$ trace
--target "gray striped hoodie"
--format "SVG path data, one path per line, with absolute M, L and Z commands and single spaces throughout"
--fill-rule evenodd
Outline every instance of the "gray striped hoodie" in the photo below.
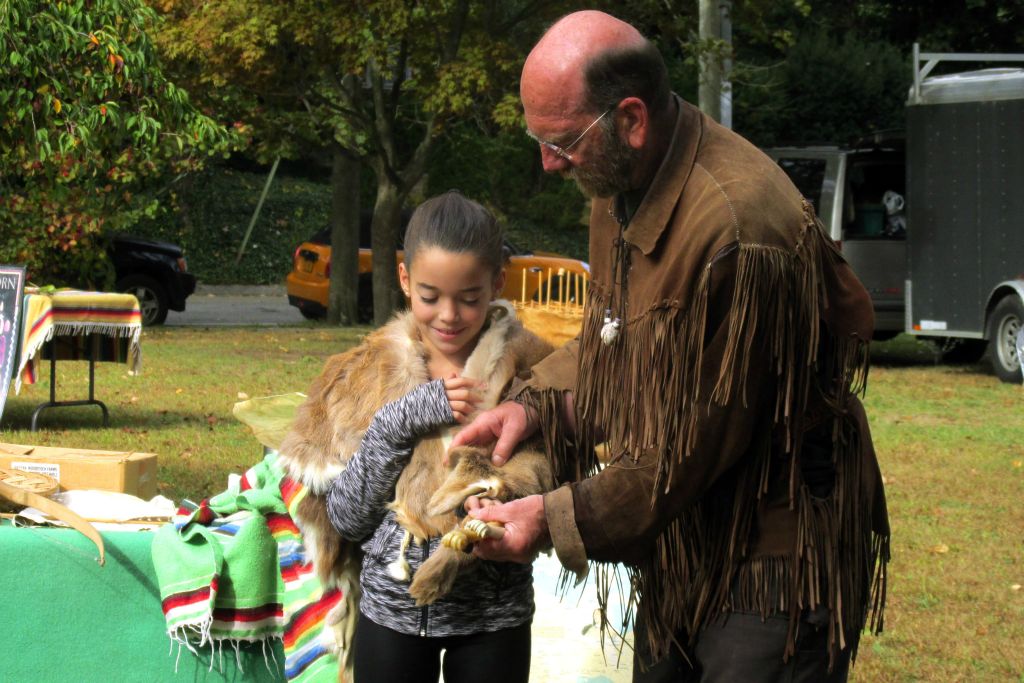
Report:
M 437 637 L 494 631 L 518 626 L 531 620 L 534 609 L 531 565 L 482 561 L 475 562 L 458 576 L 451 592 L 430 606 L 418 607 L 408 592 L 408 584 L 391 578 L 387 565 L 398 559 L 404 531 L 386 506 L 393 498 L 397 481 L 418 439 L 455 422 L 441 379 L 418 386 L 403 397 L 382 407 L 375 415 L 362 440 L 359 451 L 353 455 L 344 471 L 333 481 L 327 497 L 328 512 L 333 526 L 344 539 L 361 543 L 364 554 L 360 580 L 362 592 L 360 612 L 375 623 L 404 634 Z M 433 537 L 421 545 L 411 545 L 405 555 L 413 572 L 439 547 L 440 537 Z

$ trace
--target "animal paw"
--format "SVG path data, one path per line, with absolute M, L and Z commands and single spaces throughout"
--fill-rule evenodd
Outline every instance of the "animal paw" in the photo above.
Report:
M 501 538 L 504 534 L 504 529 L 496 524 L 489 524 L 484 521 L 470 518 L 465 521 L 462 526 L 449 532 L 442 537 L 441 544 L 449 548 L 462 552 L 468 552 L 471 545 L 485 538 Z
M 411 578 L 411 568 L 408 562 L 402 557 L 388 565 L 388 572 L 391 577 L 397 581 L 404 583 L 408 583 Z

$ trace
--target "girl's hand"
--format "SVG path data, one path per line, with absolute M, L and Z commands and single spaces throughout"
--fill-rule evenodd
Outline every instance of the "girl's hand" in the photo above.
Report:
M 465 423 L 472 414 L 476 412 L 477 406 L 484 398 L 482 393 L 486 388 L 486 384 L 470 378 L 454 375 L 444 380 L 445 389 L 448 400 L 457 423 Z

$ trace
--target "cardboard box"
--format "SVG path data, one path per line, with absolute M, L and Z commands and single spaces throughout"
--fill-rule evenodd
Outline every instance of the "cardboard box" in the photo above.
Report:
M 157 494 L 157 456 L 151 453 L 109 451 L 56 447 L 35 446 L 0 443 L 0 467 L 25 471 L 41 472 L 59 480 L 61 490 L 84 489 L 95 489 L 127 493 L 148 501 Z

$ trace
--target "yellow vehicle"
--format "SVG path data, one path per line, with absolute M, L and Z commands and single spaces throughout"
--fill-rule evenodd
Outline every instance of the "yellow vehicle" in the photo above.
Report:
M 546 252 L 529 252 L 506 241 L 509 258 L 502 297 L 511 301 L 546 301 L 581 302 L 586 289 L 585 280 L 589 278 L 589 265 L 583 261 Z M 293 268 L 287 277 L 286 284 L 289 303 L 297 307 L 304 317 L 311 319 L 324 318 L 327 309 L 331 258 L 330 229 L 326 228 L 298 246 L 293 255 Z M 371 282 L 372 256 L 370 248 L 359 248 L 359 282 L 358 305 L 360 323 L 372 321 L 372 286 Z M 403 255 L 399 250 L 396 254 L 396 268 Z

